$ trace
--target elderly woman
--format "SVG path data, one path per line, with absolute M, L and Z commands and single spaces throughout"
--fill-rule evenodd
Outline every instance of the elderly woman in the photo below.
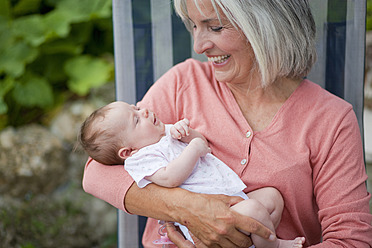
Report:
M 188 118 L 194 128 L 206 137 L 214 154 L 232 168 L 247 186 L 245 193 L 268 186 L 278 189 L 284 198 L 285 206 L 281 221 L 276 231 L 277 236 L 284 239 L 292 239 L 298 236 L 306 237 L 305 247 L 372 247 L 372 217 L 369 211 L 369 195 L 364 182 L 367 178 L 364 165 L 361 139 L 356 118 L 351 105 L 326 91 L 306 78 L 316 58 L 314 45 L 315 27 L 307 0 L 174 0 L 175 9 L 194 36 L 194 52 L 207 55 L 209 62 L 204 63 L 191 59 L 175 66 L 156 82 L 138 105 L 154 110 L 164 123 L 173 123 L 183 118 Z M 230 206 L 240 200 L 235 197 L 192 193 L 178 188 L 168 189 L 151 184 L 140 190 L 125 171 L 122 165 L 108 167 L 90 159 L 86 165 L 83 184 L 86 191 L 129 213 L 152 217 L 148 221 L 143 239 L 144 247 L 155 247 L 151 242 L 158 237 L 156 219 L 179 222 L 186 225 L 195 238 L 197 247 L 249 247 L 251 243 L 250 237 L 237 230 L 255 233 L 268 239 L 270 232 L 253 220 L 230 210 Z M 169 226 L 169 234 L 179 247 L 193 247 L 190 242 L 185 241 Z

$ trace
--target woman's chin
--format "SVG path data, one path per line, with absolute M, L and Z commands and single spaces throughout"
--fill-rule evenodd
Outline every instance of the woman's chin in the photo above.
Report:
M 231 77 L 229 77 L 227 72 L 223 71 L 215 70 L 215 77 L 218 82 L 227 82 L 231 81 Z

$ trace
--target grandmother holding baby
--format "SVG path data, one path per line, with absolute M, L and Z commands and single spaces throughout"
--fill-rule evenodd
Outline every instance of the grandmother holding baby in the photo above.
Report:
M 304 246 L 318 248 L 347 247 L 372 248 L 372 216 L 369 211 L 369 196 L 365 182 L 367 178 L 363 159 L 363 148 L 356 116 L 350 104 L 328 92 L 306 78 L 316 60 L 315 39 L 315 24 L 307 0 L 173 0 L 175 9 L 193 36 L 195 52 L 208 56 L 208 63 L 189 59 L 173 67 L 156 82 L 137 105 L 142 108 L 147 108 L 157 113 L 157 117 L 164 123 L 175 123 L 184 118 L 190 119 L 191 127 L 201 133 L 208 141 L 213 154 L 228 165 L 240 177 L 247 187 L 245 193 L 266 187 L 276 188 L 283 196 L 284 208 L 281 220 L 276 232 L 278 238 L 290 240 L 300 236 L 305 238 Z M 172 224 L 167 225 L 168 236 L 180 247 L 248 247 L 252 245 L 251 237 L 241 232 L 254 233 L 266 239 L 272 238 L 271 232 L 255 220 L 237 213 L 229 208 L 240 201 L 239 197 L 193 193 L 180 188 L 166 188 L 152 184 L 140 189 L 124 169 L 123 165 L 107 166 L 89 159 L 85 168 L 83 186 L 85 191 L 129 213 L 149 217 L 143 237 L 144 248 L 158 247 L 151 242 L 158 238 L 158 220 L 181 223 L 187 226 L 193 237 L 195 245 L 183 239 Z

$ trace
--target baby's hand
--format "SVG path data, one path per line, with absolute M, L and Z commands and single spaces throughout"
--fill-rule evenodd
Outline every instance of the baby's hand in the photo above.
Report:
M 198 137 L 193 139 L 192 139 L 188 146 L 190 146 L 194 147 L 195 150 L 201 154 L 198 156 L 202 157 L 206 155 L 206 154 L 211 152 L 211 149 L 209 148 L 207 143 L 202 139 Z
M 190 122 L 188 119 L 184 118 L 184 119 L 179 121 L 172 126 L 170 130 L 171 136 L 175 139 L 180 139 L 189 135 L 189 128 Z

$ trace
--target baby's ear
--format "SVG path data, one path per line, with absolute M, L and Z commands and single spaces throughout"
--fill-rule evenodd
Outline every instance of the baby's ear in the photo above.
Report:
M 118 156 L 123 159 L 125 160 L 126 159 L 132 155 L 132 149 L 127 147 L 125 147 L 121 148 L 118 152 Z

